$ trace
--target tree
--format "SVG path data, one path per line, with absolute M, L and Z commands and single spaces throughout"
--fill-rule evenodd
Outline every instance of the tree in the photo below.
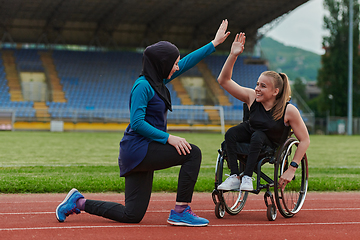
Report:
M 318 79 L 318 86 L 323 90 L 318 99 L 318 106 L 320 112 L 332 111 L 332 115 L 343 116 L 347 116 L 348 72 L 348 49 L 349 43 L 348 39 L 349 33 L 349 0 L 324 0 L 324 6 L 329 12 L 329 14 L 324 16 L 324 27 L 329 30 L 330 34 L 331 35 L 323 37 L 323 46 L 326 50 L 326 52 L 321 58 L 322 62 L 322 66 L 319 70 Z M 353 95 L 354 99 L 353 110 L 354 116 L 360 116 L 360 57 L 358 53 L 359 39 L 359 4 L 357 0 L 354 0 L 354 4 L 353 53 Z

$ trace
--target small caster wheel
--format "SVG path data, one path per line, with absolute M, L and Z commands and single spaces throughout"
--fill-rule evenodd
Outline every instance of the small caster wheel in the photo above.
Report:
M 270 203 L 267 207 L 267 217 L 269 221 L 274 221 L 276 219 L 277 215 L 277 211 L 275 205 L 271 204 Z
M 219 217 L 219 219 L 224 217 L 225 213 L 225 209 L 224 205 L 221 202 L 217 202 L 215 206 L 215 214 L 218 219 Z

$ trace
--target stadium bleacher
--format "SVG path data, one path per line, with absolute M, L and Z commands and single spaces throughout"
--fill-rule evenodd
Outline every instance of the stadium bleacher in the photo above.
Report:
M 41 59 L 40 60 L 39 50 L 35 49 L 16 49 L 12 50 L 14 51 L 15 60 L 17 67 L 18 71 L 20 72 L 24 71 L 25 72 L 44 72 L 44 68 Z
M 66 117 L 70 118 L 79 113 L 76 117 L 88 117 L 90 113 L 94 118 L 108 118 L 129 119 L 129 95 L 132 86 L 135 80 L 139 75 L 141 70 L 142 54 L 131 52 L 85 52 L 63 51 L 54 51 L 53 54 L 54 63 L 57 69 L 63 88 L 67 102 L 65 103 L 48 102 L 49 112 L 54 117 Z M 172 98 L 172 102 L 175 106 L 180 104 L 180 100 L 173 89 L 172 85 L 168 85 Z M 187 113 L 181 113 L 184 117 L 179 119 L 186 119 Z M 169 119 L 178 117 L 170 114 Z
M 33 108 L 33 102 L 31 101 L 11 101 L 8 83 L 8 80 L 6 79 L 6 75 L 3 62 L 1 52 L 0 54 L 0 109 L 9 110 L 11 110 L 15 112 L 15 117 L 35 117 L 35 111 Z
M 114 109 L 128 109 L 128 103 L 129 93 L 134 80 L 139 74 L 139 69 L 141 69 L 141 54 L 124 52 L 120 53 L 116 52 L 87 52 L 65 51 L 54 51 L 53 54 L 54 63 L 58 72 L 58 75 L 61 81 L 67 102 L 62 104 L 51 102 L 48 103 L 50 113 L 57 112 L 56 109 L 63 109 L 62 114 L 66 117 L 73 117 L 74 111 L 79 110 L 93 112 L 95 117 L 122 118 L 128 118 L 128 111 L 121 111 L 109 115 L 105 112 L 102 113 L 96 110 L 103 109 L 109 110 Z
M 48 111 L 52 118 L 65 118 L 118 119 L 129 119 L 129 93 L 134 81 L 139 75 L 141 70 L 142 54 L 134 52 L 106 51 L 78 51 L 52 50 L 52 58 L 65 94 L 66 102 L 57 102 L 47 101 Z M 11 102 L 3 64 L 0 58 L 0 108 L 15 109 L 17 117 L 35 117 L 35 112 L 32 101 L 16 102 Z M 253 88 L 261 72 L 267 70 L 266 65 L 252 64 L 244 64 L 245 57 L 238 57 L 233 75 L 233 79 L 244 86 Z M 45 71 L 40 58 L 40 51 L 33 49 L 13 49 L 18 71 Z M 197 120 L 204 123 L 208 122 L 210 116 L 203 110 L 193 110 L 186 109 L 173 111 L 168 114 L 168 119 L 172 121 L 189 122 L 189 120 Z M 232 106 L 224 106 L 225 121 L 237 121 L 242 119 L 242 103 L 226 92 Z M 204 59 L 215 78 L 219 75 L 227 56 L 211 55 Z M 172 85 L 168 83 L 173 105 L 182 105 Z M 186 76 L 202 76 L 198 69 L 195 67 L 184 74 Z

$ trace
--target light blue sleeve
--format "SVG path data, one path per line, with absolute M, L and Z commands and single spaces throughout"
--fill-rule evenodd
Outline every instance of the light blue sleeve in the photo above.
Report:
M 190 53 L 180 60 L 178 64 L 179 66 L 179 70 L 175 72 L 171 78 L 172 79 L 165 79 L 164 82 L 165 84 L 169 82 L 188 70 L 193 67 L 199 62 L 207 56 L 214 52 L 215 48 L 212 42 L 210 42 L 204 46 Z
M 165 144 L 169 136 L 169 134 L 154 127 L 145 121 L 146 109 L 149 101 L 154 97 L 155 93 L 151 86 L 147 80 L 140 80 L 138 79 L 135 83 L 132 90 L 131 95 L 130 121 L 130 125 L 133 130 L 138 133 L 152 140 Z

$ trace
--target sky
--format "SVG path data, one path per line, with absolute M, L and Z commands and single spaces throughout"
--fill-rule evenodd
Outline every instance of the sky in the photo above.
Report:
M 298 7 L 282 19 L 278 24 L 265 34 L 265 36 L 273 38 L 273 39 L 286 45 L 296 47 L 313 52 L 318 54 L 322 54 L 325 52 L 322 48 L 322 38 L 327 35 L 327 31 L 323 29 L 323 18 L 326 11 L 323 6 L 323 0 L 311 0 Z

